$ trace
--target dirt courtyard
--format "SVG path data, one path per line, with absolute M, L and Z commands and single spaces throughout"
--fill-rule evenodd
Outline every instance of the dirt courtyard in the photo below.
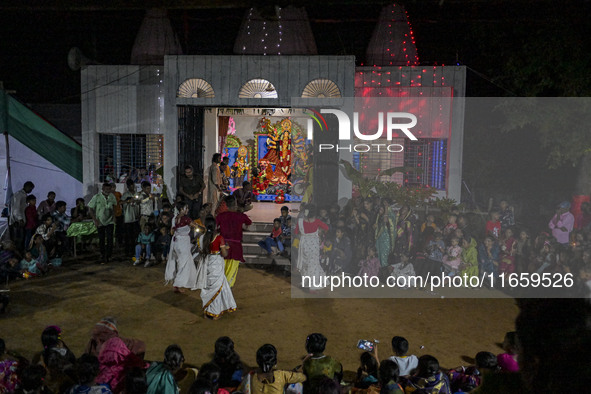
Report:
M 164 263 L 151 268 L 133 267 L 130 262 L 113 262 L 102 266 L 80 258 L 56 269 L 45 277 L 13 282 L 9 284 L 11 303 L 9 312 L 0 316 L 0 335 L 6 342 L 7 348 L 18 352 L 28 358 L 41 349 L 40 334 L 47 325 L 59 325 L 63 331 L 62 338 L 77 356 L 82 353 L 94 324 L 105 316 L 116 316 L 121 336 L 141 338 L 147 345 L 146 360 L 161 360 L 166 346 L 175 343 L 180 345 L 189 364 L 198 365 L 210 360 L 215 339 L 226 334 L 236 342 L 236 350 L 247 365 L 255 365 L 255 350 L 264 343 L 272 343 L 279 349 L 279 368 L 292 368 L 299 364 L 303 355 L 306 336 L 313 332 L 322 332 L 328 339 L 326 352 L 342 362 L 347 371 L 357 370 L 360 352 L 355 346 L 359 339 L 380 340 L 379 354 L 382 359 L 390 355 L 390 341 L 393 335 L 405 336 L 410 341 L 410 352 L 418 355 L 431 354 L 438 358 L 442 366 L 449 367 L 466 364 L 464 357 L 471 357 L 483 350 L 500 353 L 497 343 L 502 342 L 505 332 L 512 330 L 518 310 L 513 299 L 292 299 L 290 278 L 264 269 L 241 267 L 233 291 L 239 310 L 217 321 L 207 320 L 201 316 L 201 302 L 198 292 L 174 294 L 171 286 L 163 286 Z

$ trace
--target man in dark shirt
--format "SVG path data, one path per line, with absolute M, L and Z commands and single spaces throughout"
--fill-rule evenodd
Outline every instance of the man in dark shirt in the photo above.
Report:
M 202 193 L 205 187 L 203 180 L 201 177 L 193 172 L 193 167 L 187 164 L 184 169 L 184 175 L 181 176 L 179 180 L 179 194 L 183 196 L 187 201 L 189 205 L 189 216 L 193 219 L 198 218 L 202 203 Z

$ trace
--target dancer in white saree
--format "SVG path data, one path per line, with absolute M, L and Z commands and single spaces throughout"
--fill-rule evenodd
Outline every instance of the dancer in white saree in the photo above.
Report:
M 225 242 L 222 236 L 216 232 L 216 223 L 213 216 L 208 215 L 205 220 L 205 233 L 200 238 L 201 249 L 195 260 L 198 265 L 197 271 L 198 271 L 196 287 L 201 289 L 201 297 L 203 305 L 203 311 L 204 317 L 210 317 L 217 321 L 224 313 L 234 312 L 237 307 L 231 289 L 224 272 L 225 266 L 224 259 L 227 255 L 229 247 Z
M 196 289 L 197 271 L 191 251 L 192 247 L 190 233 L 195 224 L 188 215 L 188 205 L 183 202 L 177 205 L 179 213 L 175 218 L 173 230 L 174 234 L 171 243 L 165 273 L 165 278 L 166 284 L 173 280 L 174 291 L 178 293 L 183 293 L 183 288 Z
M 316 210 L 314 206 L 310 204 L 305 207 L 304 214 L 305 218 L 299 218 L 296 231 L 300 236 L 298 251 L 297 268 L 303 277 L 309 278 L 310 290 L 318 290 L 322 289 L 321 280 L 325 275 L 324 271 L 320 265 L 320 243 L 319 230 L 329 231 L 328 225 L 316 218 Z

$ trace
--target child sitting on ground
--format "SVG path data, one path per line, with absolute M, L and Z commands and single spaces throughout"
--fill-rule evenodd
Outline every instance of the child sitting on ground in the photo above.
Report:
M 149 267 L 149 260 L 151 256 L 151 247 L 154 242 L 154 235 L 150 224 L 146 223 L 144 226 L 143 231 L 138 235 L 136 249 L 136 253 L 135 260 L 133 265 L 136 266 L 140 264 L 145 261 L 144 267 Z
M 408 341 L 403 337 L 397 336 L 392 337 L 392 349 L 395 355 L 388 358 L 393 361 L 398 365 L 399 369 L 399 376 L 408 376 L 417 368 L 418 364 L 418 358 L 414 355 L 407 356 L 409 345 Z
M 360 366 L 357 371 L 357 376 L 352 393 L 374 393 L 378 388 L 378 373 L 379 363 L 376 358 L 376 355 L 366 351 L 361 354 L 360 359 Z
M 11 241 L 6 241 L 2 244 L 2 248 L 0 250 L 0 283 L 5 283 L 9 280 L 15 279 L 20 276 L 20 271 L 19 273 L 18 267 L 20 256 L 13 242 Z
M 502 372 L 519 372 L 519 365 L 517 359 L 517 335 L 515 331 L 505 333 L 503 345 L 504 353 L 497 355 L 497 362 L 499 367 Z
M 461 258 L 462 248 L 459 244 L 459 238 L 453 237 L 450 242 L 451 242 L 450 246 L 448 247 L 445 255 L 443 258 L 443 266 L 446 272 L 448 272 L 451 276 L 455 275 L 458 271 L 461 263 Z
M 28 278 L 32 276 L 35 276 L 41 273 L 40 269 L 37 266 L 38 262 L 32 255 L 31 251 L 27 251 L 24 258 L 20 262 L 19 268 L 23 274 L 24 278 Z
M 45 246 L 43 237 L 39 234 L 35 234 L 32 240 L 32 246 L 30 250 L 32 257 L 35 258 L 37 262 L 36 266 L 38 269 L 40 274 L 44 274 L 48 271 L 49 267 L 49 258 L 47 250 Z
M 270 235 L 263 240 L 258 242 L 258 245 L 266 251 L 268 256 L 274 255 L 284 252 L 284 248 L 280 238 L 282 234 L 281 219 L 277 218 L 273 220 L 273 228 Z M 277 250 L 272 250 L 275 248 Z
M 391 276 L 397 279 L 397 287 L 404 289 L 410 288 L 411 284 L 410 278 L 416 274 L 413 263 L 411 261 L 409 252 L 404 252 L 396 256 L 397 258 L 394 264 L 389 265 L 390 275 Z M 399 277 L 405 277 L 408 279 L 405 281 L 399 281 Z M 406 283 L 406 286 L 403 284 Z
M 367 248 L 367 257 L 359 263 L 360 269 L 357 276 L 363 277 L 365 274 L 369 277 L 376 276 L 376 278 L 379 274 L 380 266 L 379 258 L 378 260 L 375 245 L 368 245 Z

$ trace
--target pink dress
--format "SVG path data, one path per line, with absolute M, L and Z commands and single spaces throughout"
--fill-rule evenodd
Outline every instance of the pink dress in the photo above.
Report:
M 365 273 L 368 277 L 377 276 L 379 275 L 380 265 L 379 259 L 376 257 L 371 258 L 367 258 L 360 263 L 361 267 L 359 271 L 358 276 L 362 277 Z
M 132 368 L 137 367 L 145 369 L 149 364 L 145 362 L 129 350 L 121 338 L 115 337 L 105 341 L 98 357 L 100 365 L 99 374 L 96 379 L 96 384 L 109 384 L 113 393 L 120 393 L 124 388 L 126 375 Z
M 498 366 L 500 367 L 502 372 L 517 372 L 519 371 L 519 367 L 518 363 L 514 357 L 515 356 L 508 353 L 502 353 L 504 354 L 499 354 L 497 357 Z
M 459 269 L 458 268 L 461 263 L 461 256 L 462 248 L 459 245 L 455 246 L 450 246 L 447 248 L 447 252 L 443 258 L 443 264 L 455 270 Z

